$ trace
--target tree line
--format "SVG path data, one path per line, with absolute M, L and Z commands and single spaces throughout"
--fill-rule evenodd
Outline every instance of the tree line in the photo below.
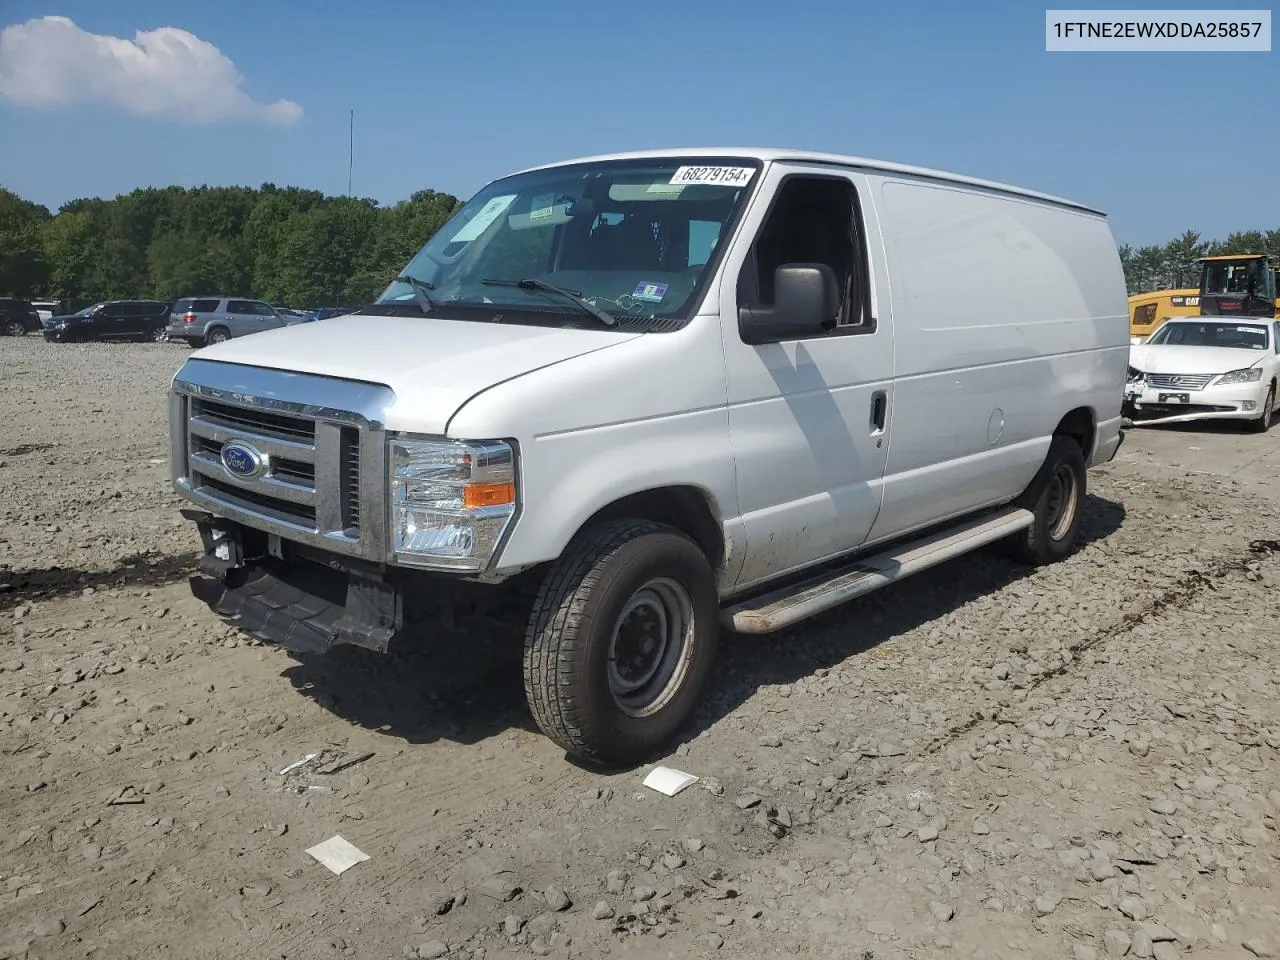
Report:
M 110 200 L 77 198 L 54 213 L 0 186 L 0 295 L 67 300 L 79 304 L 105 299 L 154 298 L 168 300 L 200 293 L 251 296 L 285 306 L 352 306 L 371 301 L 461 204 L 457 197 L 425 189 L 388 208 L 369 199 L 327 196 L 318 191 L 264 184 L 259 187 L 142 188 Z M 1224 241 L 1206 240 L 1192 230 L 1163 245 L 1118 247 L 1129 293 L 1199 285 L 1199 256 L 1228 253 L 1266 253 L 1280 266 L 1280 230 L 1233 232 Z
M 1280 229 L 1265 231 L 1246 231 L 1229 234 L 1225 241 L 1204 240 L 1198 232 L 1189 231 L 1163 245 L 1132 247 L 1126 244 L 1118 247 L 1129 294 L 1165 289 L 1194 288 L 1199 287 L 1201 268 L 1198 257 L 1227 254 L 1261 253 L 1269 255 L 1273 267 L 1280 266 Z
M 327 196 L 320 192 L 268 183 L 258 187 L 143 188 L 112 199 L 76 199 L 64 205 L 55 213 L 0 186 L 0 295 L 70 301 L 78 305 L 105 299 L 155 298 L 165 300 L 197 294 L 242 295 L 290 306 L 349 306 L 370 302 L 461 204 L 457 197 L 425 189 L 388 208 L 369 199 Z

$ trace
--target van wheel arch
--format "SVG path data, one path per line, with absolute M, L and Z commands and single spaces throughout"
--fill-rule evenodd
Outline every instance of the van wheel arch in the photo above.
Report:
M 209 328 L 204 337 L 204 344 L 208 345 L 228 341 L 231 337 L 230 329 L 225 326 L 220 324 Z
M 670 526 L 692 538 L 704 554 L 714 570 L 720 571 L 725 558 L 725 545 L 723 529 L 709 495 L 695 486 L 678 485 L 636 492 L 614 501 L 598 510 L 581 525 L 573 536 L 578 537 L 587 529 L 615 520 L 645 520 Z
M 1066 414 L 1059 422 L 1053 432 L 1054 436 L 1063 436 L 1071 438 L 1079 445 L 1082 455 L 1088 464 L 1092 456 L 1096 435 L 1096 420 L 1093 409 L 1087 407 L 1079 407 Z

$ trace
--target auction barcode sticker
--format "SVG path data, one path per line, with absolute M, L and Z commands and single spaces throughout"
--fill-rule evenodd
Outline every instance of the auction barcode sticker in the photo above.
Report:
M 740 187 L 749 183 L 755 171 L 752 167 L 706 166 L 682 166 L 675 171 L 670 180 L 669 184 L 708 184 Z

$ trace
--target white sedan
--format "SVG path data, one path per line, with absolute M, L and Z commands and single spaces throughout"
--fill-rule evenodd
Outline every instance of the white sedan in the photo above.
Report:
M 1280 377 L 1280 322 L 1265 318 L 1170 318 L 1143 344 L 1131 346 L 1128 382 L 1125 389 L 1124 415 L 1136 425 L 1214 419 L 1244 420 L 1256 433 L 1268 430 L 1277 399 L 1277 381 Z

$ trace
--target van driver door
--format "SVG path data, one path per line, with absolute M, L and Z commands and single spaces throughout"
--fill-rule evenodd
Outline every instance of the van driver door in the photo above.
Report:
M 878 252 L 883 250 L 865 177 L 855 172 L 808 164 L 773 164 L 727 258 L 720 295 L 730 437 L 735 457 L 739 511 L 745 543 L 736 587 L 745 588 L 773 574 L 794 570 L 855 549 L 865 542 L 880 510 L 893 403 L 893 340 L 888 305 L 887 275 Z M 830 265 L 839 282 L 840 306 L 827 332 L 753 346 L 742 339 L 739 308 L 773 305 L 775 269 L 789 263 Z

